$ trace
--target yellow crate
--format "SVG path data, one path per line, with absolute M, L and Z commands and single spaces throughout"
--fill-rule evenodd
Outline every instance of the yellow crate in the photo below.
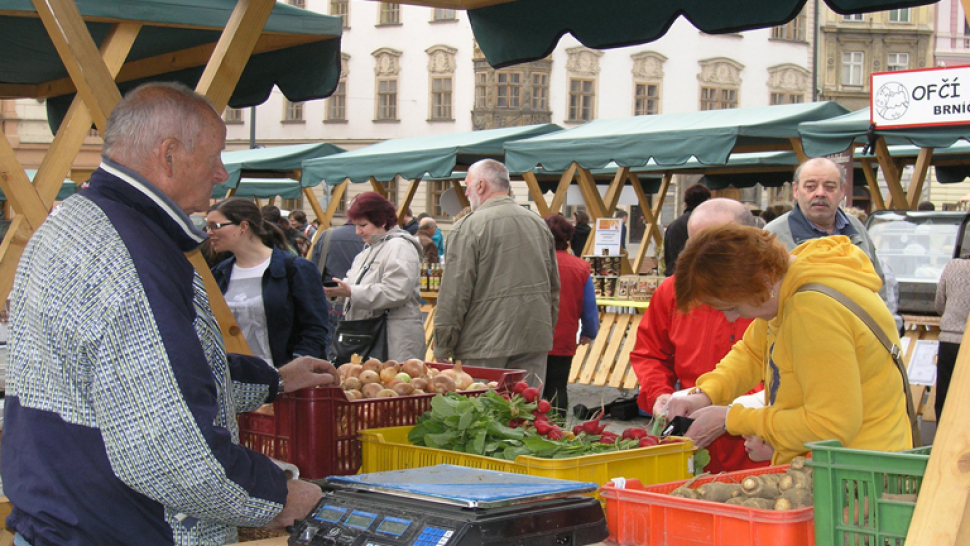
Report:
M 361 430 L 360 437 L 363 451 L 361 473 L 367 473 L 425 467 L 441 464 L 447 464 L 551 478 L 597 483 L 602 485 L 614 478 L 638 479 L 644 484 L 655 484 L 686 479 L 692 477 L 692 459 L 695 448 L 688 438 L 684 442 L 562 459 L 549 459 L 530 456 L 520 456 L 514 461 L 412 445 L 407 438 L 412 426 L 402 426 Z

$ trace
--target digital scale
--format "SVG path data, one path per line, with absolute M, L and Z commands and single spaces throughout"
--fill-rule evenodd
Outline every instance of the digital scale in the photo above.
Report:
M 424 468 L 327 478 L 324 482 L 324 496 L 305 519 L 295 523 L 288 544 L 296 546 L 474 546 L 482 545 L 511 546 L 581 546 L 602 541 L 609 536 L 602 508 L 597 499 L 578 494 L 596 491 L 597 484 L 553 479 L 449 465 L 438 465 Z

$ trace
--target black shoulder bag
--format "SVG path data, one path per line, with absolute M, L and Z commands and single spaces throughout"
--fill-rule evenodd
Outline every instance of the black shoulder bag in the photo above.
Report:
M 387 333 L 387 319 L 388 311 L 386 310 L 378 316 L 370 319 L 348 320 L 344 319 L 337 324 L 332 347 L 333 354 L 331 360 L 335 367 L 350 361 L 352 355 L 357 354 L 363 359 L 374 358 L 383 361 L 388 360 Z M 375 260 L 376 256 L 363 268 L 355 284 L 358 285 Z M 347 302 L 346 313 L 349 314 L 351 303 Z

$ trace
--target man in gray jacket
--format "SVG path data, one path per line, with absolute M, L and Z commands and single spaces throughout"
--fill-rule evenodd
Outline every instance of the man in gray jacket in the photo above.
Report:
M 439 292 L 434 323 L 434 356 L 440 361 L 458 359 L 466 365 L 527 370 L 527 378 L 536 385 L 545 378 L 546 354 L 552 349 L 554 327 L 557 322 L 560 284 L 553 237 L 545 222 L 536 214 L 522 208 L 509 196 L 510 184 L 508 171 L 500 162 L 486 158 L 467 169 L 466 193 L 473 211 L 454 224 L 446 248 L 444 273 Z

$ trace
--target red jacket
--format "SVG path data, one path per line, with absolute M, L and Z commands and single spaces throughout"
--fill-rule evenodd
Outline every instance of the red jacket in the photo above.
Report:
M 577 345 L 577 335 L 579 331 L 579 321 L 583 311 L 584 290 L 590 275 L 590 264 L 582 259 L 571 255 L 563 250 L 556 250 L 556 256 L 560 280 L 559 314 L 554 333 L 553 347 L 549 354 L 556 356 L 575 356 Z
M 696 307 L 687 315 L 677 311 L 674 288 L 674 277 L 669 277 L 657 288 L 652 297 L 638 328 L 636 343 L 630 355 L 630 361 L 640 385 L 638 404 L 645 412 L 652 413 L 655 400 L 662 394 L 675 392 L 675 384 L 679 379 L 682 389 L 694 387 L 699 376 L 714 369 L 716 365 L 729 351 L 736 341 L 740 340 L 752 319 L 740 319 L 730 324 L 721 312 L 704 305 Z M 742 437 L 724 434 L 708 447 L 712 460 L 706 471 L 713 473 L 761 467 L 768 463 L 750 461 L 744 449 Z

